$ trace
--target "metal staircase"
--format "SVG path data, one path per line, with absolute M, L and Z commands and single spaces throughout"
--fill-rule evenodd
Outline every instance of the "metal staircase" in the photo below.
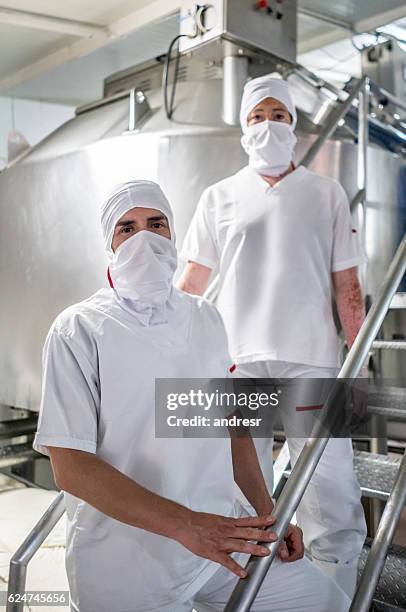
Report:
M 354 451 L 354 468 L 364 498 L 387 502 L 394 488 L 402 462 L 402 456 L 391 457 L 387 455 L 363 451 Z M 398 545 L 389 545 L 386 558 L 373 598 L 371 612 L 401 612 L 406 610 L 406 548 Z M 368 411 L 371 415 L 406 422 L 406 388 L 386 387 L 370 385 L 368 395 Z M 275 465 L 276 480 L 275 485 L 275 496 L 279 496 L 284 484 L 291 474 L 287 445 L 283 446 Z M 374 542 L 373 538 L 367 538 L 360 560 L 359 571 L 360 579 L 365 570 L 368 557 Z M 403 299 L 404 294 L 400 294 L 402 298 L 402 307 L 406 307 L 406 303 Z
M 385 564 L 375 591 L 372 609 L 375 612 L 400 612 L 406 610 L 406 549 L 397 545 L 390 545 Z M 361 577 L 363 571 L 364 571 L 367 559 L 370 552 L 373 540 L 368 538 L 366 542 L 360 559 L 359 570 L 359 576 Z
M 361 451 L 354 451 L 354 466 L 363 497 L 387 501 L 394 487 L 401 463 L 401 457 L 393 458 L 383 455 Z M 372 610 L 378 612 L 398 612 L 406 610 L 406 548 L 396 545 L 391 545 L 388 550 L 387 558 L 374 595 L 373 606 Z M 367 560 L 374 539 L 368 538 L 361 556 L 359 568 L 359 576 L 361 577 L 366 565 Z M 292 471 L 288 468 L 282 472 L 282 479 L 288 479 Z M 284 482 L 280 482 L 278 487 L 280 491 Z M 406 420 L 406 406 L 404 414 Z M 387 413 L 391 414 L 390 408 Z
M 386 500 L 386 505 L 359 580 L 357 590 L 351 606 L 351 612 L 368 612 L 373 604 L 383 610 L 399 610 L 399 598 L 393 596 L 401 588 L 391 577 L 391 567 L 395 564 L 403 580 L 406 575 L 406 569 L 403 565 L 404 554 L 399 554 L 399 547 L 390 547 L 401 513 L 406 503 L 406 453 L 400 462 L 395 462 L 383 455 L 373 455 L 367 458 L 363 452 L 356 455 L 356 467 L 364 491 L 368 496 Z M 272 571 L 271 565 L 277 553 L 279 545 L 309 483 L 326 446 L 328 439 L 320 436 L 325 435 L 324 423 L 320 421 L 307 441 L 283 488 L 280 481 L 275 483 L 277 499 L 274 511 L 277 520 L 272 529 L 278 536 L 277 542 L 267 545 L 271 555 L 262 558 L 251 557 L 247 564 L 248 578 L 238 581 L 224 612 L 249 612 L 267 571 Z M 338 376 L 339 381 L 343 379 L 355 379 L 366 359 L 388 311 L 406 268 L 406 234 L 397 251 L 376 299 L 366 318 Z M 383 390 L 375 390 L 374 408 L 384 414 L 386 405 L 388 413 L 393 410 L 392 403 Z M 283 478 L 287 468 L 286 450 L 279 455 L 275 468 L 275 474 Z M 337 404 L 339 397 L 339 383 L 333 389 L 325 404 L 326 412 Z M 402 415 L 402 390 L 393 390 L 389 393 L 396 398 L 395 409 Z M 384 470 L 384 477 L 377 473 L 379 468 Z M 389 583 L 391 588 L 385 590 L 385 583 Z M 383 593 L 378 601 L 379 593 Z

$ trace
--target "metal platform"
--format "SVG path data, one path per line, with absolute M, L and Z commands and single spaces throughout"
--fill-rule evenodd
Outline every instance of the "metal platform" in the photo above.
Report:
M 406 610 L 406 549 L 396 545 L 392 545 L 389 550 L 384 569 L 382 573 L 375 593 L 374 600 L 373 612 L 401 612 Z M 366 542 L 360 559 L 359 574 L 363 569 L 372 544 L 372 540 L 368 538 Z
M 354 468 L 361 488 L 362 494 L 366 497 L 387 500 L 393 487 L 401 457 L 393 459 L 387 456 L 361 451 L 354 451 Z
M 387 500 L 393 487 L 401 458 L 392 458 L 385 455 L 376 454 L 362 451 L 354 451 L 354 467 L 363 496 L 378 499 L 385 501 Z M 283 471 L 284 478 L 290 477 L 291 470 L 289 469 Z
M 368 412 L 377 415 L 392 419 L 406 420 L 406 388 L 398 387 L 382 387 L 370 385 L 368 389 Z

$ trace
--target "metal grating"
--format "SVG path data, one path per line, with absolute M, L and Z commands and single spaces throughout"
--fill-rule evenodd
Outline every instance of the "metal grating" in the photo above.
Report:
M 363 495 L 367 497 L 376 498 L 383 500 L 387 500 L 393 487 L 398 469 L 400 458 L 393 459 L 383 455 L 360 451 L 354 452 L 354 467 Z
M 391 493 L 396 477 L 401 457 L 393 459 L 385 455 L 381 455 L 362 451 L 354 451 L 354 468 L 362 493 L 366 497 L 379 499 L 386 501 Z M 288 478 L 292 470 L 289 469 L 284 471 L 284 477 Z
M 389 548 L 389 552 L 374 597 L 374 612 L 398 612 L 406 610 L 406 549 L 397 545 L 393 545 Z M 372 543 L 372 539 L 368 538 L 366 542 L 360 558 L 359 574 L 361 574 L 366 562 Z
M 386 387 L 370 386 L 368 390 L 368 411 L 372 414 L 380 415 L 389 418 L 402 419 L 406 419 L 406 388 L 396 387 Z

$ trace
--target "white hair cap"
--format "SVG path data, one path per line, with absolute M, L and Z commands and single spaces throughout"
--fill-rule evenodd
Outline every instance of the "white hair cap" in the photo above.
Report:
M 247 128 L 247 118 L 249 113 L 254 109 L 257 104 L 266 98 L 271 97 L 283 103 L 289 112 L 292 118 L 292 129 L 295 128 L 297 121 L 297 115 L 294 103 L 290 93 L 287 81 L 281 78 L 277 78 L 267 75 L 265 76 L 253 79 L 247 82 L 244 88 L 242 97 L 240 113 L 240 121 L 243 133 Z
M 104 240 L 107 253 L 112 254 L 111 244 L 116 224 L 121 217 L 129 210 L 136 207 L 149 208 L 153 208 L 162 212 L 167 217 L 171 236 L 171 241 L 175 243 L 174 223 L 172 210 L 169 203 L 160 186 L 155 182 L 144 180 L 134 180 L 117 185 L 109 196 L 103 203 L 101 209 L 101 223 Z

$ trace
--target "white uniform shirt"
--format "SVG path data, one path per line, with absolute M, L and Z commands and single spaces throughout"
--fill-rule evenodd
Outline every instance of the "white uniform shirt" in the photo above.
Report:
M 230 352 L 236 364 L 262 360 L 278 360 L 332 368 L 338 365 L 339 342 L 332 314 L 331 272 L 343 270 L 360 264 L 365 258 L 360 252 L 357 234 L 353 227 L 347 198 L 343 189 L 337 181 L 317 175 L 303 167 L 297 168 L 272 187 L 248 166 L 235 174 L 206 189 L 201 198 L 184 242 L 180 257 L 218 270 L 216 303 L 222 315 L 228 332 Z
M 176 306 L 167 323 L 146 327 L 118 304 L 112 290 L 102 289 L 88 299 L 67 309 L 59 315 L 51 328 L 45 344 L 43 390 L 38 429 L 34 443 L 35 450 L 48 454 L 47 445 L 81 450 L 93 453 L 151 491 L 195 510 L 230 516 L 238 512 L 234 508 L 235 492 L 229 439 L 155 439 L 154 379 L 160 377 L 176 378 L 187 377 L 225 377 L 230 364 L 225 330 L 219 314 L 211 304 L 175 290 Z M 156 610 L 172 601 L 189 599 L 218 569 L 219 565 L 194 555 L 175 541 L 114 520 L 80 499 L 65 493 L 68 523 L 67 546 L 67 567 L 73 603 L 82 612 L 119 612 Z

